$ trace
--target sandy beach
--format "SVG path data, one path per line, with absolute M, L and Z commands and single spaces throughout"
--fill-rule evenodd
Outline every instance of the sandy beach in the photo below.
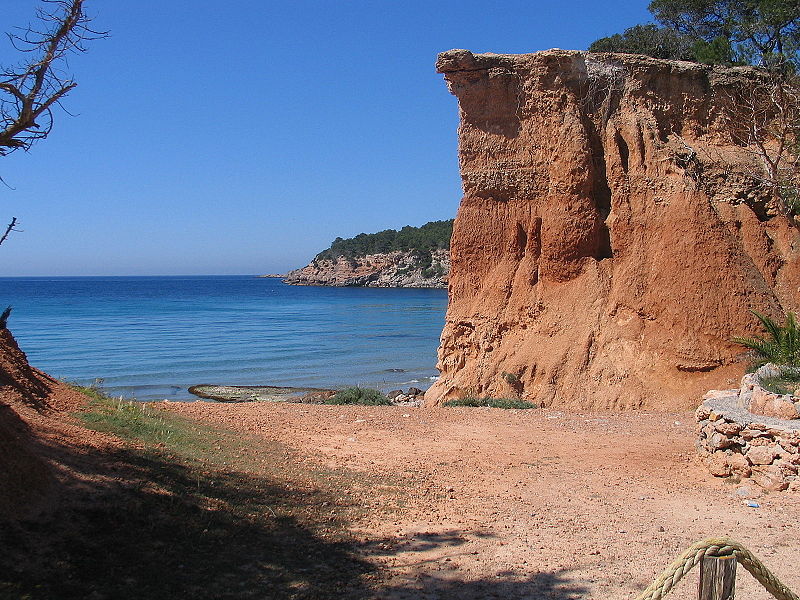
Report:
M 379 565 L 386 579 L 376 587 L 376 598 L 633 598 L 681 551 L 698 538 L 726 535 L 745 543 L 792 588 L 800 587 L 800 573 L 793 567 L 800 558 L 796 543 L 800 498 L 790 492 L 765 494 L 751 484 L 742 485 L 710 476 L 694 453 L 693 413 L 571 413 L 555 411 L 453 408 L 425 409 L 323 406 L 254 403 L 226 405 L 199 402 L 165 404 L 169 409 L 205 422 L 274 440 L 293 449 L 306 465 L 349 471 L 386 481 L 366 488 L 358 483 L 338 489 L 342 502 L 360 504 L 367 509 L 352 529 L 367 559 Z M 770 597 L 742 568 L 737 585 L 743 598 Z M 673 593 L 674 599 L 694 595 L 698 574 L 693 573 Z

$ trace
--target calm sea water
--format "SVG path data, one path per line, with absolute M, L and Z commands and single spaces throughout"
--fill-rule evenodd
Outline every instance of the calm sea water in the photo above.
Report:
M 425 390 L 435 377 L 436 350 L 444 321 L 447 298 L 446 290 L 303 287 L 283 285 L 280 280 L 243 276 L 212 276 L 204 277 L 91 277 L 69 278 L 0 278 L 0 308 L 13 305 L 9 326 L 32 364 L 54 376 L 86 385 L 102 379 L 104 388 L 111 394 L 142 399 L 193 399 L 186 388 L 199 383 L 331 387 L 362 385 L 386 390 L 413 385 Z

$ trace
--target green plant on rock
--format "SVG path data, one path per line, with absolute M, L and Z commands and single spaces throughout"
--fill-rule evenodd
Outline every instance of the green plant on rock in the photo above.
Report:
M 516 385 L 520 383 L 520 379 L 517 375 L 513 373 L 509 373 L 504 371 L 501 376 L 505 381 L 511 385 Z
M 750 311 L 759 319 L 768 336 L 744 337 L 738 336 L 733 338 L 734 342 L 754 351 L 757 364 L 761 365 L 770 362 L 783 366 L 800 367 L 800 327 L 794 314 L 787 313 L 784 325 L 780 325 L 772 319 L 756 311 Z
M 390 405 L 391 401 L 387 397 L 377 390 L 373 389 L 356 387 L 351 387 L 340 391 L 330 398 L 324 401 L 325 404 L 339 405 Z

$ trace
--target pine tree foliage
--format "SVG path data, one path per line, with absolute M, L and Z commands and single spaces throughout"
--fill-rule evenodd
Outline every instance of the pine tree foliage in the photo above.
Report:
M 637 25 L 617 34 L 597 40 L 590 46 L 589 51 L 641 54 L 658 58 L 690 60 L 703 63 L 728 65 L 745 64 L 765 67 L 772 70 L 795 71 L 800 65 L 798 54 L 800 50 L 800 0 L 653 0 L 648 7 L 658 24 Z
M 442 249 L 449 249 L 454 220 L 450 220 L 429 222 L 419 227 L 405 226 L 399 231 L 390 229 L 371 234 L 361 233 L 352 238 L 344 239 L 339 237 L 334 240 L 329 248 L 318 254 L 314 260 L 334 260 L 341 256 L 351 259 L 373 254 L 381 254 L 396 251 L 410 251 L 430 259 L 430 252 Z

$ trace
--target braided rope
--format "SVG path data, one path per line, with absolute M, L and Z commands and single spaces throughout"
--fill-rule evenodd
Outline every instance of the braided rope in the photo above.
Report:
M 636 600 L 660 600 L 696 565 L 705 557 L 720 557 L 733 555 L 740 564 L 778 600 L 800 600 L 800 598 L 785 586 L 759 559 L 740 543 L 727 538 L 711 538 L 695 543 L 685 551 L 662 572 Z

